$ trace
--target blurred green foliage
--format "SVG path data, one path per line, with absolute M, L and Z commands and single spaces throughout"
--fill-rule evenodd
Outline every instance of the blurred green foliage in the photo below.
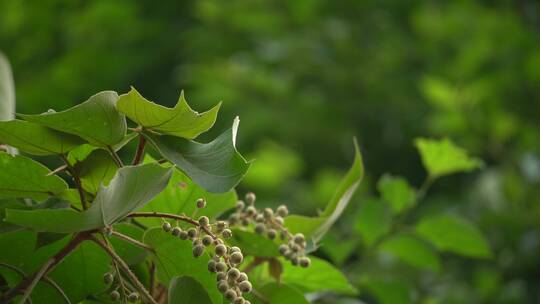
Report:
M 11 61 L 15 77 L 18 113 L 38 113 L 51 108 L 62 109 L 82 102 L 95 92 L 108 89 L 126 93 L 132 84 L 151 99 L 176 103 L 180 88 L 196 110 L 204 111 L 223 99 L 222 115 L 209 139 L 229 126 L 236 114 L 243 120 L 238 144 L 256 160 L 242 187 L 256 191 L 264 204 L 275 205 L 285 200 L 296 213 L 323 207 L 337 185 L 338 178 L 351 158 L 351 138 L 356 135 L 362 148 L 367 175 L 361 191 L 331 233 L 323 241 L 322 256 L 342 266 L 367 303 L 535 303 L 540 301 L 540 258 L 540 90 L 540 4 L 534 0 L 512 1 L 341 1 L 301 0 L 284 2 L 267 0 L 135 1 L 27 1 L 5 0 L 0 1 L 0 47 Z M 486 235 L 493 253 L 492 258 L 473 260 L 445 254 L 440 257 L 440 272 L 436 262 L 406 254 L 407 248 L 426 246 L 406 236 L 385 245 L 382 253 L 371 246 L 391 229 L 391 213 L 405 208 L 407 216 L 397 215 L 402 226 L 434 214 L 461 215 Z M 483 169 L 470 174 L 452 175 L 434 183 L 423 201 L 411 207 L 408 187 L 421 189 L 426 173 L 412 141 L 418 137 L 449 138 L 486 163 Z M 356 303 L 328 296 L 318 299 L 322 303 Z M 398 263 L 386 253 L 405 248 L 398 256 L 407 263 Z

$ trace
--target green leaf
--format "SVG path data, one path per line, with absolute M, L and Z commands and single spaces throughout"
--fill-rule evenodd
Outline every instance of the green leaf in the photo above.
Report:
M 110 239 L 111 244 L 112 244 L 117 254 L 129 265 L 135 265 L 143 262 L 147 256 L 147 251 L 142 248 L 117 237 L 113 236 Z M 127 222 L 121 222 L 114 225 L 114 231 L 121 233 L 130 237 L 134 239 L 142 242 L 144 231 L 143 229 Z
M 196 183 L 210 192 L 219 193 L 227 192 L 237 185 L 246 173 L 250 165 L 236 149 L 235 144 L 239 120 L 237 117 L 233 123 L 233 127 L 225 132 L 210 143 L 204 144 L 179 138 L 173 136 L 161 135 L 161 136 L 148 133 L 143 133 L 147 139 L 161 154 L 164 157 L 173 163 Z
M 398 258 L 411 266 L 423 269 L 431 270 L 437 273 L 440 269 L 440 262 L 437 253 L 426 243 L 412 236 L 406 235 L 396 235 L 391 238 L 386 240 L 379 245 L 378 249 L 382 252 L 388 253 Z
M 216 284 L 216 275 L 207 271 L 207 264 L 210 256 L 204 254 L 198 258 L 194 258 L 192 254 L 192 245 L 190 241 L 184 241 L 178 238 L 173 237 L 168 233 L 164 232 L 161 228 L 155 228 L 146 231 L 144 238 L 144 242 L 153 248 L 157 252 L 150 257 L 154 262 L 157 268 L 157 275 L 160 282 L 167 284 L 177 276 L 182 276 L 187 275 L 192 277 L 201 284 L 214 304 L 222 304 L 222 296 L 217 289 Z
M 75 168 L 79 173 L 82 185 L 85 190 L 93 194 L 97 193 L 101 185 L 106 186 L 114 176 L 118 168 L 114 161 L 112 159 L 108 152 L 100 149 L 95 151 L 94 151 L 83 161 L 76 164 Z
M 70 151 L 67 156 L 68 162 L 72 165 L 76 165 L 76 163 L 84 161 L 94 150 L 99 149 L 99 147 L 93 146 L 89 144 L 83 144 L 79 146 Z
M 77 212 L 71 209 L 49 209 L 28 211 L 11 209 L 6 210 L 6 221 L 38 231 L 64 233 L 69 233 L 90 230 L 109 226 L 125 217 L 129 213 L 141 207 L 164 189 L 170 177 L 171 169 L 164 168 L 156 164 L 147 164 L 136 166 L 128 166 L 120 169 L 107 187 L 100 188 L 92 205 L 87 211 Z
M 29 158 L 22 156 L 13 156 L 0 151 L 0 198 L 20 197 L 21 198 L 31 198 L 40 201 L 48 197 L 56 195 L 62 192 L 68 188 L 66 183 L 59 177 L 55 175 L 48 176 L 50 170 L 39 163 Z
M 344 178 L 341 181 L 338 188 L 322 213 L 319 217 L 309 217 L 293 215 L 287 217 L 285 221 L 285 225 L 291 232 L 295 233 L 302 232 L 316 243 L 320 241 L 325 234 L 341 215 L 349 203 L 353 195 L 357 189 L 363 177 L 364 171 L 361 155 L 355 138 L 354 142 L 355 152 L 354 162 Z
M 389 231 L 391 226 L 391 214 L 386 205 L 381 201 L 373 199 L 366 199 L 360 206 L 355 226 L 355 230 L 360 234 L 364 243 L 368 246 L 373 245 L 378 239 Z
M 215 122 L 221 103 L 208 111 L 200 114 L 190 108 L 186 101 L 182 92 L 178 102 L 174 108 L 168 108 L 147 100 L 142 96 L 132 87 L 129 93 L 121 95 L 117 103 L 118 110 L 137 123 L 144 128 L 163 134 L 171 135 L 188 139 L 194 139 L 200 134 L 210 129 Z
M 0 142 L 4 143 L 33 155 L 40 155 L 63 154 L 75 148 L 79 145 L 85 143 L 82 139 L 76 136 L 59 132 L 32 122 L 17 120 L 0 121 Z
M 294 266 L 289 262 L 283 260 L 284 271 L 281 277 L 281 282 L 289 284 L 294 286 L 305 292 L 317 292 L 330 291 L 343 294 L 354 295 L 358 292 L 348 281 L 344 274 L 342 273 L 331 264 L 321 259 L 314 257 L 310 257 L 311 261 L 310 267 L 304 268 Z
M 384 279 L 370 278 L 368 279 L 363 279 L 362 285 L 371 293 L 378 299 L 378 303 L 385 304 L 407 304 L 412 303 L 411 294 L 408 286 L 404 283 L 398 280 L 392 279 Z
M 174 277 L 171 281 L 169 285 L 168 299 L 168 303 L 181 304 L 189 304 L 193 303 L 204 304 L 212 304 L 212 302 L 204 288 L 197 280 L 189 276 L 182 276 L 180 277 Z
M 247 256 L 248 255 L 260 257 L 275 257 L 280 255 L 278 249 L 278 244 L 264 236 L 255 233 L 250 231 L 246 231 L 238 229 L 233 229 L 233 237 L 229 241 L 231 245 L 236 246 L 242 249 L 242 253 Z
M 307 304 L 310 303 L 307 301 L 302 293 L 293 287 L 286 284 L 269 283 L 256 290 L 261 294 L 269 301 L 267 302 L 263 302 L 259 299 L 254 297 L 253 296 L 251 302 L 254 304 Z
M 234 190 L 223 193 L 210 193 L 191 181 L 187 176 L 178 170 L 174 170 L 171 178 L 166 188 L 156 197 L 141 209 L 141 211 L 150 211 L 163 212 L 175 214 L 183 214 L 192 215 L 195 211 L 197 216 L 205 215 L 213 220 L 227 210 L 234 208 L 237 201 L 237 196 Z M 139 221 L 144 224 L 150 226 L 159 226 L 163 222 L 158 218 L 140 218 Z M 207 203 L 205 208 L 199 210 L 196 206 L 196 200 L 203 197 Z
M 413 207 L 416 201 L 416 192 L 404 178 L 385 174 L 379 180 L 377 184 L 377 188 L 381 195 L 384 201 L 388 202 L 390 205 L 394 214 L 398 214 L 402 211 Z
M 1 51 L 0 54 L 0 119 L 1 121 L 13 119 L 15 112 L 15 88 L 11 68 L 7 59 Z
M 470 222 L 460 217 L 453 215 L 439 214 L 441 215 L 429 216 L 424 218 L 416 225 L 415 229 L 418 234 L 432 243 L 440 250 L 452 252 L 460 255 L 481 258 L 490 258 L 492 254 L 488 243 L 480 231 Z
M 437 140 L 421 138 L 416 138 L 415 144 L 421 156 L 424 166 L 427 170 L 431 178 L 435 178 L 446 175 L 459 172 L 468 172 L 483 166 L 483 162 L 477 158 L 473 158 L 468 156 L 465 150 L 457 146 L 447 138 L 441 140 Z
M 41 124 L 56 130 L 76 135 L 86 140 L 92 144 L 101 147 L 112 146 L 122 141 L 126 134 L 127 127 L 124 115 L 120 113 L 116 110 L 116 104 L 118 97 L 117 93 L 112 91 L 104 91 L 94 95 L 84 102 L 67 110 L 60 112 L 49 111 L 42 114 L 32 115 L 20 115 L 23 119 Z

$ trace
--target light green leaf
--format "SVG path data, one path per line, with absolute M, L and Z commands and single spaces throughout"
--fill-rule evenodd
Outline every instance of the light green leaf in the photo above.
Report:
M 114 248 L 117 254 L 129 265 L 135 265 L 143 262 L 147 256 L 147 251 L 142 248 L 117 237 L 113 236 L 110 237 L 110 241 Z M 144 231 L 143 229 L 127 222 L 121 222 L 114 225 L 114 231 L 121 233 L 130 237 L 134 239 L 142 242 Z
M 9 63 L 7 59 L 1 51 L 0 53 L 0 121 L 9 120 L 13 119 L 15 112 L 15 90 L 12 72 Z
M 12 156 L 4 152 L 0 152 L 0 198 L 20 197 L 21 198 L 31 198 L 40 201 L 48 197 L 56 195 L 62 192 L 68 188 L 67 184 L 59 177 L 55 175 L 46 176 L 51 172 L 48 168 L 33 160 L 22 156 Z
M 411 266 L 421 269 L 427 269 L 436 272 L 440 271 L 440 262 L 437 253 L 426 243 L 412 236 L 406 235 L 396 235 L 391 238 L 386 240 L 379 245 L 378 249 L 382 252 L 388 253 L 400 259 Z
M 269 283 L 256 290 L 261 294 L 269 301 L 267 302 L 263 302 L 259 299 L 254 297 L 253 296 L 251 302 L 254 304 L 307 304 L 310 303 L 307 301 L 302 293 L 293 287 L 286 284 Z
M 189 304 L 193 303 L 204 304 L 212 304 L 212 302 L 204 288 L 197 280 L 189 276 L 182 276 L 173 278 L 169 285 L 168 303 L 175 304 Z
M 144 242 L 153 248 L 157 252 L 150 257 L 157 267 L 157 272 L 158 280 L 164 284 L 168 284 L 174 277 L 187 275 L 192 277 L 201 284 L 214 304 L 222 304 L 222 296 L 217 289 L 216 284 L 216 275 L 207 271 L 207 264 L 209 259 L 209 255 L 205 254 L 198 258 L 194 258 L 192 254 L 192 245 L 190 241 L 184 241 L 165 232 L 160 228 L 154 228 L 147 231 L 144 236 Z
M 280 255 L 278 249 L 278 244 L 264 236 L 255 233 L 250 231 L 246 231 L 239 229 L 233 229 L 233 237 L 229 241 L 231 245 L 240 247 L 244 255 L 248 255 L 260 257 L 275 257 Z
M 118 110 L 137 123 L 144 128 L 152 130 L 162 134 L 171 135 L 188 139 L 194 139 L 200 134 L 210 129 L 215 122 L 221 103 L 208 111 L 200 114 L 190 108 L 186 101 L 182 92 L 178 102 L 174 108 L 168 108 L 147 100 L 142 96 L 132 87 L 129 93 L 121 95 L 118 101 Z
M 462 218 L 455 215 L 440 214 L 423 218 L 415 227 L 416 232 L 422 237 L 428 240 L 435 245 L 438 249 L 451 252 L 465 256 L 481 258 L 487 258 L 492 256 L 489 245 L 480 231 L 470 222 Z
M 367 279 L 362 279 L 362 286 L 364 287 L 378 299 L 378 303 L 385 304 L 407 304 L 412 303 L 411 294 L 408 286 L 404 283 L 398 280 L 392 279 L 386 279 L 371 278 Z
M 76 135 L 86 140 L 94 145 L 102 147 L 115 145 L 123 140 L 126 134 L 127 127 L 124 115 L 120 113 L 116 110 L 116 104 L 118 97 L 117 93 L 112 91 L 104 91 L 94 95 L 84 102 L 67 110 L 60 112 L 50 111 L 42 114 L 32 115 L 20 115 L 23 119 L 41 124 L 56 130 Z
M 389 231 L 391 226 L 391 212 L 383 202 L 373 199 L 367 199 L 361 203 L 355 225 L 355 229 L 361 236 L 364 243 L 368 246 L 373 245 L 378 239 Z
M 13 120 L 9 121 L 0 121 L 0 142 L 4 143 L 33 155 L 40 155 L 63 154 L 75 148 L 79 145 L 85 143 L 82 139 L 76 136 L 66 133 L 62 133 L 35 123 L 18 120 Z
M 94 150 L 98 149 L 100 148 L 89 144 L 83 144 L 79 146 L 70 151 L 67 156 L 68 161 L 71 165 L 75 165 L 76 163 L 81 162 L 87 158 Z
M 250 165 L 236 149 L 235 144 L 239 121 L 237 117 L 233 123 L 233 127 L 225 132 L 210 143 L 204 144 L 179 138 L 173 136 L 161 135 L 161 136 L 148 133 L 143 133 L 147 139 L 161 154 L 164 157 L 173 163 L 197 184 L 210 192 L 219 193 L 227 192 L 239 183 L 246 173 Z
M 237 196 L 234 190 L 223 193 L 210 193 L 191 181 L 186 175 L 178 170 L 174 170 L 171 178 L 166 188 L 156 197 L 141 209 L 141 211 L 150 211 L 163 212 L 175 214 L 185 214 L 190 215 L 194 213 L 196 209 L 196 216 L 200 216 L 204 215 L 213 220 L 227 210 L 234 208 L 237 201 Z M 159 226 L 163 222 L 158 218 L 140 218 L 139 221 L 144 224 L 150 226 Z M 203 197 L 207 203 L 205 208 L 200 209 L 196 208 L 196 200 Z
M 416 201 L 416 192 L 404 178 L 385 174 L 379 180 L 377 184 L 377 188 L 381 195 L 383 200 L 389 203 L 391 207 L 394 214 L 398 214 L 402 211 L 409 208 L 413 207 Z
M 40 231 L 63 233 L 70 233 L 106 227 L 120 220 L 132 211 L 140 208 L 164 189 L 170 177 L 171 169 L 164 168 L 156 164 L 147 164 L 136 166 L 129 166 L 119 169 L 107 188 L 101 187 L 92 205 L 87 211 L 77 212 L 71 209 L 49 209 L 28 211 L 11 209 L 6 210 L 6 221 L 18 225 Z
M 281 282 L 289 284 L 294 286 L 305 292 L 317 292 L 330 291 L 343 294 L 354 295 L 358 292 L 348 281 L 344 274 L 342 273 L 331 264 L 321 259 L 314 257 L 310 257 L 311 261 L 310 267 L 304 268 L 294 266 L 289 262 L 283 260 L 284 270 L 281 277 Z
M 468 172 L 483 166 L 483 162 L 477 158 L 469 157 L 464 149 L 457 146 L 447 138 L 441 140 L 437 140 L 421 138 L 416 138 L 415 144 L 421 156 L 423 163 L 431 178 L 435 178 L 446 175 L 459 172 Z
M 95 151 L 94 151 L 83 161 L 76 164 L 75 168 L 79 173 L 82 185 L 85 190 L 93 194 L 97 193 L 101 185 L 106 186 L 114 176 L 118 168 L 114 161 L 112 159 L 108 152 L 100 149 Z
M 358 187 L 363 177 L 364 171 L 361 155 L 356 140 L 354 140 L 355 152 L 355 156 L 353 164 L 341 182 L 329 203 L 327 205 L 325 209 L 319 217 L 309 217 L 292 215 L 286 218 L 285 222 L 285 226 L 294 233 L 300 232 L 312 239 L 315 243 L 319 242 L 330 228 L 341 215 L 347 206 Z

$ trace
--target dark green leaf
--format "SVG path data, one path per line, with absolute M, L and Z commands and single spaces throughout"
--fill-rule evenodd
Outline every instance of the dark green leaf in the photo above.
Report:
M 237 185 L 246 173 L 250 165 L 241 155 L 236 149 L 235 144 L 239 120 L 237 117 L 234 122 L 233 127 L 209 143 L 205 144 L 187 140 L 172 136 L 160 135 L 162 136 L 146 133 L 144 135 L 153 146 L 167 159 L 173 163 L 197 184 L 210 192 L 218 193 L 227 192 Z
M 220 108 L 220 104 L 206 112 L 200 114 L 191 109 L 184 98 L 183 91 L 175 108 L 167 108 L 147 100 L 142 96 L 133 87 L 130 92 L 120 96 L 117 107 L 119 111 L 146 129 L 153 130 L 163 134 L 171 135 L 188 139 L 194 139 L 200 134 L 210 129 L 215 122 L 217 114 Z
M 466 256 L 482 258 L 487 258 L 493 256 L 488 243 L 476 226 L 463 218 L 453 215 L 440 214 L 442 215 L 429 216 L 424 218 L 416 225 L 415 229 L 418 234 L 432 243 L 440 250 L 447 251 Z
M 180 277 L 174 277 L 169 284 L 168 303 L 175 304 L 190 304 L 194 303 L 201 304 L 212 304 L 212 302 L 204 288 L 197 280 L 189 276 L 182 276 Z
M 4 143 L 30 154 L 38 155 L 64 154 L 85 142 L 82 139 L 73 135 L 59 132 L 35 123 L 19 120 L 12 120 L 10 121 L 0 121 L 0 142 Z
M 114 236 L 109 239 L 114 248 L 117 254 L 129 265 L 135 265 L 139 263 L 143 262 L 146 257 L 148 252 L 144 249 L 126 241 L 120 238 Z M 142 241 L 144 230 L 132 224 L 125 222 L 121 222 L 114 225 L 114 231 L 121 233 L 130 237 L 135 240 Z
M 447 138 L 440 140 L 436 140 L 419 138 L 415 140 L 416 146 L 420 153 L 424 166 L 427 170 L 432 178 L 435 178 L 446 175 L 459 172 L 468 172 L 483 166 L 483 163 L 480 159 L 469 157 L 464 149 L 457 146 Z
M 233 229 L 233 238 L 231 238 L 230 242 L 232 245 L 240 247 L 245 255 L 250 255 L 260 257 L 274 257 L 279 256 L 278 245 L 273 241 L 262 235 L 257 234 L 253 232 L 240 230 L 241 229 Z
M 20 115 L 23 119 L 41 124 L 56 130 L 76 135 L 86 140 L 92 144 L 101 147 L 112 146 L 122 141 L 125 136 L 127 127 L 124 115 L 120 113 L 116 110 L 116 104 L 118 97 L 117 93 L 112 91 L 104 91 L 94 95 L 84 102 L 76 106 L 61 112 L 50 111 L 42 114 L 32 115 Z
M 362 284 L 368 291 L 374 295 L 381 304 L 407 304 L 412 303 L 411 294 L 408 286 L 404 283 L 400 281 L 391 279 L 373 279 L 364 279 Z
M 368 246 L 373 245 L 378 239 L 389 231 L 391 226 L 391 213 L 383 202 L 373 199 L 366 199 L 361 203 L 355 225 L 355 229 L 361 236 L 364 243 Z
M 264 302 L 257 298 L 253 296 L 251 302 L 254 304 L 307 304 L 310 303 L 307 301 L 302 293 L 293 287 L 286 284 L 270 283 L 261 287 L 258 291 L 268 302 Z
M 143 165 L 124 167 L 118 170 L 116 175 L 111 181 L 108 187 L 101 187 L 91 207 L 83 212 L 77 212 L 71 209 L 51 209 L 27 211 L 23 210 L 6 210 L 6 221 L 38 231 L 64 233 L 83 231 L 109 226 L 125 217 L 130 212 L 140 208 L 164 189 L 170 177 L 171 169 L 164 168 L 156 164 L 147 164 Z
M 414 267 L 431 270 L 437 272 L 440 270 L 440 262 L 437 253 L 426 243 L 412 236 L 406 235 L 396 235 L 391 238 L 386 240 L 379 245 L 379 250 L 390 254 L 400 259 L 406 263 Z
M 160 228 L 154 228 L 147 231 L 144 236 L 144 242 L 156 250 L 156 254 L 151 257 L 157 267 L 157 271 L 158 279 L 164 284 L 168 284 L 174 277 L 186 275 L 190 276 L 197 280 L 204 288 L 214 304 L 222 304 L 222 296 L 217 289 L 216 284 L 216 275 L 207 271 L 207 265 L 209 257 L 206 253 L 198 258 L 194 258 L 192 254 L 192 245 L 190 241 L 184 241 L 165 232 Z
M 56 195 L 67 189 L 67 184 L 59 177 L 55 175 L 46 176 L 51 172 L 48 168 L 33 160 L 22 156 L 13 156 L 0 151 L 0 197 L 8 198 L 11 197 L 32 198 L 36 200 L 42 200 L 48 197 Z
M 409 184 L 406 179 L 400 177 L 396 177 L 391 175 L 385 174 L 379 180 L 377 184 L 377 188 L 381 195 L 384 201 L 388 202 L 390 205 L 392 210 L 396 215 L 403 211 L 414 206 L 416 199 L 416 192 Z
M 75 169 L 78 171 L 84 190 L 93 194 L 97 193 L 101 185 L 107 186 L 112 178 L 113 178 L 118 168 L 108 152 L 100 149 L 95 151 L 94 151 L 83 161 L 76 164 Z

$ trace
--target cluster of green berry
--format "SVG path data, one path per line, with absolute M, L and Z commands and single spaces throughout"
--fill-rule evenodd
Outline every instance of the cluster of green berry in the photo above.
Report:
M 250 304 L 250 301 L 244 299 L 243 294 L 251 292 L 252 286 L 245 272 L 241 272 L 237 267 L 243 262 L 244 258 L 240 248 L 234 246 L 231 247 L 225 244 L 224 239 L 228 239 L 232 237 L 232 233 L 225 221 L 218 221 L 214 224 L 210 224 L 209 218 L 205 216 L 200 216 L 197 221 L 187 218 L 185 219 L 195 226 L 185 230 L 178 226 L 173 227 L 169 222 L 164 222 L 162 226 L 163 230 L 183 240 L 192 240 L 192 255 L 197 258 L 203 255 L 207 247 L 214 246 L 214 252 L 208 263 L 208 271 L 217 273 L 217 287 L 219 291 L 223 293 L 224 297 L 235 304 Z M 201 209 L 207 205 L 205 199 L 198 199 L 196 203 L 197 207 Z
M 131 290 L 120 282 L 121 278 L 118 277 L 117 284 L 114 288 L 110 293 L 110 297 L 112 301 L 119 301 L 122 297 L 128 301 L 135 304 L 139 299 L 139 294 L 136 292 Z M 115 280 L 115 270 L 104 274 L 103 278 L 104 282 L 108 285 L 112 284 Z
M 288 208 L 284 205 L 280 205 L 275 211 L 270 208 L 266 208 L 262 210 L 258 210 L 255 206 L 256 197 L 254 193 L 250 192 L 245 195 L 245 201 L 239 200 L 236 205 L 236 211 L 229 216 L 228 222 L 230 226 L 236 225 L 247 226 L 254 224 L 254 228 L 255 233 L 265 236 L 272 240 L 277 239 L 278 233 L 280 239 L 286 243 L 279 245 L 279 251 L 286 259 L 291 261 L 292 265 L 299 265 L 302 267 L 309 267 L 311 261 L 306 255 L 306 251 L 307 243 L 303 234 L 299 233 L 294 235 L 287 230 L 284 226 L 284 219 L 289 213 Z

